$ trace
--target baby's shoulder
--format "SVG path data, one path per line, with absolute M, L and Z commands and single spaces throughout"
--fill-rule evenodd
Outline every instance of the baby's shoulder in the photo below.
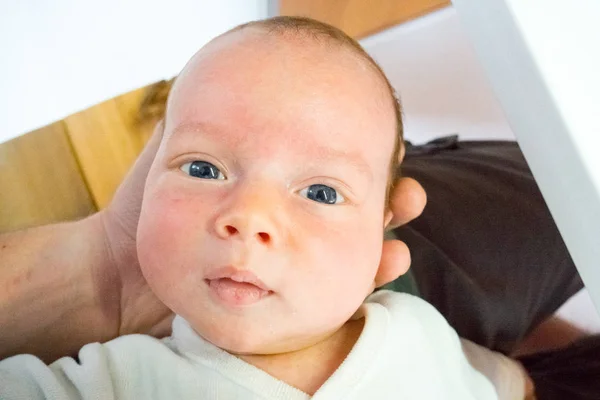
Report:
M 147 365 L 151 362 L 160 360 L 164 363 L 159 365 L 164 365 L 165 361 L 177 358 L 177 354 L 168 346 L 168 342 L 147 335 L 137 334 L 132 334 L 119 337 L 104 343 L 91 343 L 86 345 L 81 348 L 76 358 L 65 357 L 54 362 L 51 366 L 54 369 L 71 369 L 75 367 L 87 369 L 103 370 L 109 370 L 113 371 L 125 368 L 129 371 L 135 370 L 135 366 Z
M 438 342 L 442 339 L 456 341 L 456 333 L 446 320 L 434 306 L 419 297 L 405 293 L 401 293 L 385 290 L 381 290 L 368 297 L 365 302 L 365 307 L 385 307 L 389 328 L 394 331 L 401 331 L 404 337 L 409 337 L 413 336 L 420 341 L 431 342 Z
M 132 362 L 137 362 L 142 363 L 159 361 L 168 362 L 178 360 L 181 356 L 173 345 L 171 337 L 160 339 L 147 335 L 141 334 L 130 334 L 112 340 L 106 343 L 102 344 L 103 352 L 109 355 L 113 360 L 120 361 L 126 360 L 128 364 Z
M 426 324 L 433 323 L 446 323 L 444 318 L 434 306 L 422 299 L 414 295 L 386 290 L 381 290 L 369 296 L 365 301 L 365 305 L 373 304 L 377 304 L 384 307 L 393 318 L 416 318 Z
M 32 355 L 18 355 L 0 361 L 0 398 L 55 398 L 68 399 L 76 397 L 111 399 L 124 398 L 151 398 L 145 394 L 150 393 L 156 381 L 168 371 L 174 371 L 180 358 L 162 341 L 143 335 L 128 335 L 103 343 L 91 343 L 82 347 L 76 357 L 64 357 L 48 365 Z
M 422 299 L 409 294 L 381 290 L 368 297 L 364 304 L 364 312 L 366 319 L 364 332 L 379 330 L 380 361 L 381 371 L 390 371 L 386 378 L 395 382 L 402 377 L 408 398 L 494 398 L 487 395 L 494 392 L 487 381 L 482 380 L 480 374 L 474 374 L 464 355 L 459 337 L 456 332 L 433 306 Z M 474 395 L 484 386 L 485 396 Z M 436 382 L 435 386 L 428 385 L 431 382 Z
M 54 363 L 51 368 L 61 370 L 68 375 L 79 375 L 78 387 L 85 387 L 87 392 L 98 393 L 112 392 L 115 398 L 168 398 L 157 396 L 156 382 L 161 382 L 161 391 L 170 392 L 180 390 L 176 387 L 177 377 L 190 375 L 190 364 L 170 346 L 168 340 L 160 340 L 147 335 L 133 334 L 120 337 L 105 343 L 95 343 L 86 345 L 80 350 L 77 362 L 70 359 L 64 359 L 62 365 Z M 104 396 L 108 399 L 112 396 Z

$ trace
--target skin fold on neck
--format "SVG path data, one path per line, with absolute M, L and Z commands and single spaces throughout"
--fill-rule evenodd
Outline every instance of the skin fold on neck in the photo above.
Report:
M 323 340 L 309 347 L 293 352 L 268 355 L 238 355 L 239 358 L 256 367 L 266 372 L 272 376 L 312 396 L 338 368 L 346 358 L 356 343 L 364 327 L 365 319 L 361 318 L 356 320 L 350 320 L 330 336 Z

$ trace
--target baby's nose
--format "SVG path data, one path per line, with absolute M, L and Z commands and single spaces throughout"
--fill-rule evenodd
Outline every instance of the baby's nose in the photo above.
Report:
M 276 194 L 267 192 L 258 187 L 252 188 L 241 188 L 231 194 L 215 220 L 215 229 L 218 236 L 224 239 L 239 239 L 247 242 L 251 241 L 265 245 L 273 246 L 279 241 L 278 216 L 281 201 Z
M 266 228 L 264 231 L 259 229 L 253 229 L 253 226 L 238 219 L 237 221 L 229 221 L 232 223 L 224 225 L 222 230 L 223 234 L 221 236 L 225 238 L 230 238 L 239 235 L 243 239 L 249 239 L 254 237 L 259 242 L 265 244 L 270 244 L 272 240 L 272 234 L 266 231 Z

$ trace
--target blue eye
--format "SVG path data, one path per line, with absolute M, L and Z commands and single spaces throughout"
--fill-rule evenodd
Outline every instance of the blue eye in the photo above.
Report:
M 193 162 L 185 164 L 181 166 L 181 170 L 193 177 L 205 179 L 212 179 L 221 180 L 225 179 L 224 176 L 218 168 L 214 165 L 208 162 L 202 161 L 193 161 Z
M 338 204 L 344 202 L 344 197 L 340 194 L 333 188 L 329 186 L 321 184 L 313 184 L 304 189 L 300 190 L 300 194 L 309 199 L 319 203 L 328 204 Z

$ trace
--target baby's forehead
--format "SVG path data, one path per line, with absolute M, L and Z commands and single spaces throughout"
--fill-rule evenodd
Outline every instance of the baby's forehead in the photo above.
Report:
M 279 129 L 286 131 L 300 125 L 299 120 L 307 123 L 301 129 L 320 129 L 332 131 L 353 129 L 362 123 L 365 135 L 372 136 L 379 130 L 384 130 L 395 136 L 396 123 L 390 100 L 390 93 L 365 60 L 361 60 L 352 47 L 304 36 L 271 35 L 255 28 L 230 33 L 217 39 L 198 52 L 186 66 L 176 81 L 168 102 L 166 118 L 166 138 L 171 137 L 175 129 L 192 121 L 216 118 L 218 122 L 227 125 L 235 122 L 237 129 L 247 127 L 249 131 L 255 128 L 252 123 L 265 124 L 262 128 L 275 132 Z M 378 155 L 390 150 L 389 145 L 377 148 Z M 350 144 L 340 138 L 338 148 L 345 148 Z
M 249 76 L 248 70 L 250 66 L 258 64 L 264 72 L 276 72 L 269 78 L 278 79 L 277 72 L 283 72 L 287 78 L 305 81 L 324 71 L 329 71 L 339 77 L 351 77 L 356 80 L 366 80 L 372 89 L 378 89 L 377 94 L 388 100 L 391 94 L 387 86 L 385 76 L 375 63 L 359 45 L 325 36 L 308 35 L 292 31 L 286 31 L 274 33 L 266 29 L 251 27 L 230 32 L 216 38 L 200 49 L 188 63 L 179 77 L 206 72 L 218 76 L 218 70 L 228 68 L 229 74 L 233 72 L 243 76 Z M 375 92 L 365 90 L 361 99 L 365 101 Z
M 201 91 L 208 96 L 212 95 L 203 90 L 206 86 L 218 84 L 230 92 L 232 99 L 237 95 L 236 91 L 247 92 L 271 89 L 274 96 L 278 96 L 288 100 L 312 90 L 314 100 L 310 106 L 314 106 L 319 98 L 331 97 L 338 91 L 346 97 L 352 93 L 352 101 L 365 107 L 390 108 L 392 95 L 387 87 L 385 82 L 368 62 L 360 57 L 352 47 L 333 42 L 303 37 L 273 36 L 255 29 L 249 29 L 230 33 L 208 44 L 193 57 L 176 80 L 169 99 L 168 107 L 188 108 L 193 96 L 178 96 L 178 94 L 189 94 L 190 90 Z

